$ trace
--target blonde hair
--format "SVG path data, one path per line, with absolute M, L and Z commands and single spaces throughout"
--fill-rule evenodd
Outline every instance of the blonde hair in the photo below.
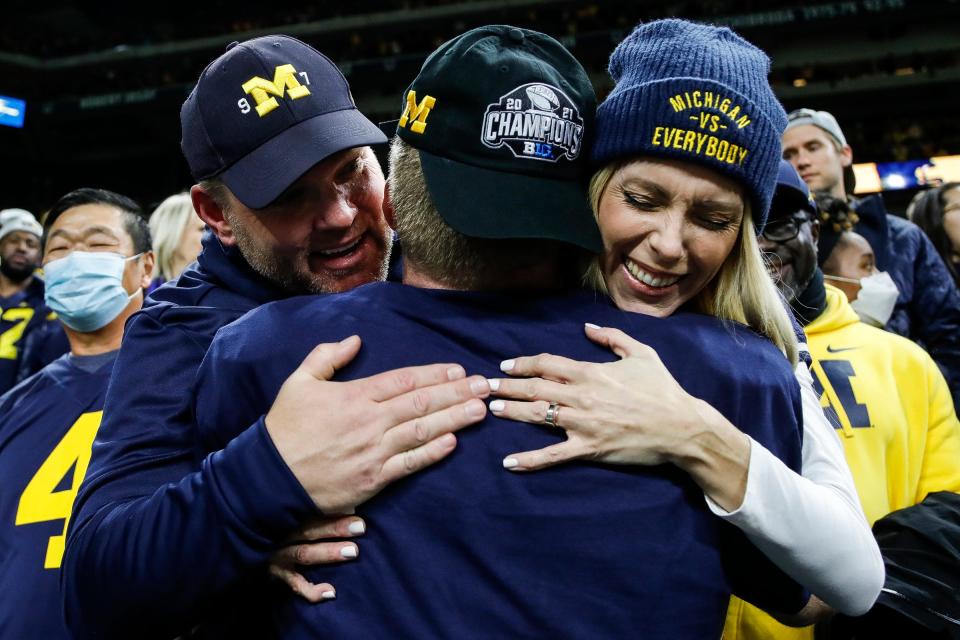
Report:
M 174 257 L 180 242 L 184 230 L 195 214 L 190 195 L 184 192 L 173 195 L 164 200 L 154 211 L 150 217 L 149 222 L 159 274 L 166 280 L 172 280 L 179 276 L 179 273 L 173 273 Z
M 735 245 L 712 281 L 692 299 L 692 303 L 699 312 L 716 317 L 724 321 L 732 321 L 747 325 L 758 333 L 769 338 L 794 366 L 798 363 L 798 348 L 796 336 L 784 302 L 774 283 L 767 272 L 753 228 L 752 213 L 749 199 L 745 199 L 745 209 Z M 590 182 L 589 195 L 594 215 L 598 216 L 600 199 L 615 174 L 624 164 L 620 162 L 609 164 L 595 173 Z M 590 265 L 584 277 L 585 283 L 607 294 L 599 258 Z
M 506 288 L 514 280 L 517 272 L 548 261 L 565 262 L 558 257 L 574 250 L 565 248 L 557 241 L 537 239 L 489 239 L 469 237 L 451 228 L 445 221 L 431 198 L 421 164 L 419 151 L 396 136 L 390 146 L 388 185 L 395 215 L 396 229 L 405 259 L 416 265 L 418 270 L 446 286 L 464 289 L 489 289 Z M 567 278 L 574 283 L 580 274 L 578 270 Z

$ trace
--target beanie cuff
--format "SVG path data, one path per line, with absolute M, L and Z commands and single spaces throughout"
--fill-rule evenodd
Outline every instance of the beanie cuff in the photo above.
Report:
M 602 166 L 612 161 L 641 156 L 653 156 L 690 162 L 707 167 L 733 179 L 747 188 L 753 209 L 753 220 L 758 232 L 763 229 L 772 197 L 781 153 L 780 131 L 757 105 L 730 87 L 709 79 L 689 77 L 670 77 L 616 91 L 598 108 L 597 134 L 591 157 L 594 166 Z

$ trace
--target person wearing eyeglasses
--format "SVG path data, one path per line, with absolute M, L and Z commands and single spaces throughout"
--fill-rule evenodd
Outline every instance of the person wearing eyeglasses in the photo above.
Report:
M 925 191 L 915 198 L 908 211 L 908 218 L 920 227 L 932 241 L 957 285 L 960 286 L 960 182 L 950 182 Z
M 765 78 L 769 62 L 763 53 L 728 29 L 668 19 L 639 25 L 610 58 L 617 87 L 598 112 L 592 160 L 603 168 L 593 178 L 590 198 L 599 226 L 591 230 L 604 256 L 590 261 L 613 301 L 595 292 L 576 292 L 571 306 L 549 293 L 564 282 L 555 267 L 576 264 L 548 244 L 580 238 L 564 230 L 574 220 L 588 230 L 594 220 L 564 161 L 533 167 L 528 159 L 549 151 L 532 140 L 516 153 L 448 134 L 490 113 L 491 96 L 509 95 L 513 113 L 520 113 L 528 97 L 561 96 L 560 86 L 592 94 L 582 69 L 555 40 L 506 26 L 482 28 L 448 44 L 429 58 L 407 96 L 437 96 L 425 134 L 401 127 L 391 152 L 389 202 L 404 247 L 404 284 L 393 295 L 406 297 L 398 321 L 389 320 L 390 304 L 369 318 L 346 310 L 357 301 L 369 309 L 376 287 L 308 303 L 300 298 L 263 307 L 219 332 L 198 374 L 197 421 L 211 441 L 227 438 L 269 408 L 294 354 L 323 337 L 341 335 L 338 323 L 362 334 L 368 350 L 383 328 L 397 358 L 424 358 L 431 348 L 454 349 L 470 371 L 497 373 L 497 362 L 522 348 L 555 355 L 502 361 L 499 370 L 526 376 L 539 364 L 551 380 L 496 378 L 489 383 L 503 397 L 490 403 L 491 416 L 464 436 L 462 449 L 450 462 L 356 509 L 378 524 L 360 562 L 322 570 L 357 598 L 323 610 L 285 602 L 277 617 L 287 638 L 309 625 L 314 637 L 720 637 L 728 598 L 701 598 L 727 580 L 712 573 L 709 562 L 695 561 L 713 544 L 686 531 L 687 510 L 704 523 L 741 537 L 731 526 L 736 518 L 751 541 L 800 584 L 829 572 L 839 607 L 866 610 L 883 583 L 880 557 L 849 481 L 852 509 L 840 494 L 807 500 L 802 486 L 812 461 L 823 469 L 836 450 L 840 472 L 832 477 L 843 486 L 848 478 L 843 453 L 816 400 L 810 405 L 793 375 L 806 374 L 788 312 L 768 276 L 754 234 L 762 229 L 779 160 L 779 138 L 786 117 Z M 716 95 L 743 95 L 744 128 L 729 127 L 729 137 L 682 130 L 691 115 L 674 110 L 689 87 L 697 99 L 725 105 L 713 117 L 732 112 Z M 724 555 L 723 567 L 759 585 L 770 608 L 782 579 L 769 575 L 760 559 Z M 501 455 L 533 448 L 555 463 L 580 457 L 588 462 L 520 476 L 530 456 Z M 509 52 L 524 58 L 553 50 L 570 72 L 557 81 L 546 59 L 523 68 L 523 78 L 503 74 L 521 67 Z M 584 447 L 582 417 L 619 443 L 614 451 Z M 646 482 L 662 475 L 687 488 L 682 510 L 671 505 L 672 489 L 646 491 Z M 786 395 L 791 417 L 722 413 L 731 400 L 741 411 L 779 410 Z M 471 96 L 443 102 L 463 77 L 477 78 Z M 456 245 L 457 264 L 471 264 L 470 278 L 432 249 Z M 342 372 L 347 379 L 379 364 L 376 356 L 364 358 Z M 497 234 L 482 238 L 483 253 L 473 257 L 465 233 Z M 677 333 L 683 344 L 661 342 L 659 334 L 626 322 Z M 797 567 L 811 556 L 829 560 L 811 575 Z M 665 519 L 647 510 L 647 497 L 672 511 Z M 730 379 L 751 385 L 746 394 L 722 390 Z M 671 158 L 652 141 L 681 140 Z M 390 576 L 415 575 L 414 585 L 397 589 Z M 810 442 L 822 437 L 828 450 L 811 457 Z M 780 454 L 804 429 L 789 463 Z M 763 547 L 750 532 L 768 524 Z M 740 171 L 744 150 L 759 158 Z M 503 417 L 547 426 L 499 424 Z M 436 310 L 433 300 L 470 309 Z M 437 243 L 440 223 L 454 239 Z M 592 100 L 578 103 L 576 113 L 592 112 Z M 791 613 L 807 602 L 805 595 L 791 603 Z M 447 160 L 452 139 L 460 155 Z M 421 549 L 404 560 L 403 548 Z
M 940 491 L 957 492 L 960 488 L 960 428 L 946 381 L 932 358 L 912 341 L 862 322 L 842 290 L 826 283 L 820 266 L 832 255 L 840 237 L 850 233 L 844 226 L 853 222 L 834 211 L 820 213 L 799 176 L 784 161 L 768 223 L 760 237 L 760 248 L 766 253 L 769 270 L 805 332 L 814 363 L 811 368 L 825 413 L 840 437 L 866 517 L 871 525 L 891 512 L 917 505 L 930 493 Z M 813 639 L 813 628 L 789 629 L 745 602 L 732 601 L 725 638 L 745 640 L 764 638 Z M 886 603 L 891 596 L 882 592 L 877 604 L 865 615 L 845 622 L 853 626 L 870 624 L 873 616 L 889 616 Z

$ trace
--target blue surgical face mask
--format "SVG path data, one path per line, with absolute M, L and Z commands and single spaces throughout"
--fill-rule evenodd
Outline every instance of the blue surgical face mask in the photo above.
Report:
M 126 261 L 139 258 L 142 253 L 128 258 L 115 253 L 74 251 L 65 257 L 44 264 L 45 300 L 48 307 L 57 313 L 60 320 L 69 328 L 84 333 L 95 331 L 105 326 L 118 316 L 138 292 L 129 295 L 122 284 Z

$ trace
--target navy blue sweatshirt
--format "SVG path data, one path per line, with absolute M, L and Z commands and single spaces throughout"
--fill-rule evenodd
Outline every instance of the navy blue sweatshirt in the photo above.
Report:
M 479 425 L 460 433 L 458 449 L 446 461 L 393 485 L 357 510 L 370 523 L 359 561 L 308 570 L 311 581 L 330 580 L 339 590 L 336 602 L 313 606 L 292 594 L 278 594 L 273 602 L 274 636 L 286 638 L 489 637 L 645 638 L 696 639 L 720 637 L 729 593 L 781 611 L 796 611 L 807 595 L 768 562 L 737 530 L 709 513 L 701 490 L 675 466 L 629 468 L 577 462 L 534 474 L 513 474 L 500 467 L 505 454 L 546 446 L 562 439 L 557 430 L 505 421 L 490 415 Z M 215 450 L 232 441 L 256 438 L 269 449 L 262 418 L 284 380 L 317 343 L 335 341 L 357 332 L 364 342 L 360 354 L 336 379 L 354 379 L 397 367 L 439 362 L 461 362 L 470 374 L 499 376 L 498 363 L 508 357 L 545 351 L 587 361 L 610 361 L 616 356 L 585 339 L 583 322 L 619 327 L 657 350 L 669 370 L 690 394 L 704 399 L 797 471 L 800 465 L 800 399 L 792 368 L 771 343 L 741 326 L 725 326 L 711 317 L 682 313 L 665 320 L 623 312 L 589 291 L 555 296 L 464 293 L 376 283 L 333 297 L 296 298 L 263 306 L 218 333 L 199 372 L 195 410 L 205 449 Z M 302 489 L 293 491 L 277 456 L 263 456 L 229 472 L 247 483 L 224 487 L 219 498 L 242 524 L 251 546 L 270 540 L 279 545 L 277 525 L 311 512 L 312 502 Z M 166 555 L 191 558 L 200 572 L 218 569 L 204 557 L 226 555 L 218 506 L 193 509 L 191 518 L 205 523 L 204 533 L 169 544 Z
M 67 338 L 56 316 L 45 304 L 44 297 L 45 290 L 44 281 L 35 275 L 23 291 L 6 298 L 0 297 L 0 395 L 70 350 Z
M 236 584 L 250 567 L 261 566 L 267 558 L 267 546 L 252 544 L 220 498 L 223 483 L 238 483 L 229 493 L 241 492 L 245 477 L 216 473 L 220 465 L 243 466 L 274 454 L 255 434 L 209 460 L 198 439 L 191 408 L 194 380 L 203 357 L 217 330 L 260 304 L 283 297 L 284 293 L 254 272 L 235 250 L 224 248 L 213 234 L 206 232 L 198 261 L 187 268 L 174 286 L 169 283 L 151 294 L 144 309 L 130 318 L 108 390 L 104 414 L 86 480 L 78 496 L 69 533 L 62 580 L 66 618 L 76 637 L 173 637 L 203 620 L 199 613 L 225 606 L 212 602 L 209 594 L 223 594 L 229 585 Z M 219 520 L 216 525 L 225 535 L 243 539 L 217 574 L 190 581 L 191 558 L 179 565 L 164 553 L 184 539 L 196 540 L 211 524 L 190 519 L 198 509 Z M 226 598 L 243 609 L 242 597 Z M 276 523 L 283 530 L 296 521 Z
M 71 637 L 64 624 L 58 580 L 67 525 L 70 519 L 74 497 L 88 467 L 92 442 L 100 424 L 105 393 L 116 352 L 94 356 L 76 357 L 66 354 L 0 397 L 0 574 L 0 638 L 21 639 L 67 640 Z
M 263 432 L 250 432 L 214 456 L 200 440 L 192 410 L 196 372 L 217 330 L 259 305 L 288 295 L 252 270 L 236 249 L 224 248 L 208 230 L 197 262 L 189 266 L 175 283 L 168 283 L 149 294 L 144 308 L 127 322 L 124 338 L 106 398 L 103 424 L 94 445 L 89 473 L 79 493 L 69 534 L 61 579 L 67 623 L 77 638 L 169 638 L 199 625 L 198 637 L 256 636 L 256 606 L 262 589 L 267 588 L 265 564 L 273 549 L 272 538 L 251 539 L 244 520 L 257 517 L 258 505 L 231 504 L 224 496 L 241 496 L 250 479 L 233 471 L 249 466 L 280 469 L 279 476 L 261 472 L 256 479 L 278 490 L 300 491 L 299 485 L 283 466 Z M 200 564 L 193 555 L 168 554 L 182 542 L 203 539 L 211 527 L 224 537 L 219 553 L 204 554 Z M 271 532 L 286 532 L 302 519 L 303 510 L 291 507 L 291 515 L 277 520 L 274 504 L 264 526 Z M 395 273 L 401 252 L 394 247 L 391 273 Z M 214 521 L 193 517 L 200 511 Z

